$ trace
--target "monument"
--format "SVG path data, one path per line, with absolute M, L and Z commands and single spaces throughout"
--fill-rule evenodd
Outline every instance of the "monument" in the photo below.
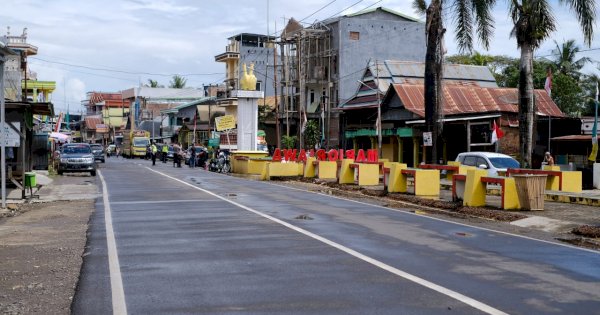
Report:
M 264 98 L 264 92 L 260 91 L 256 91 L 256 84 L 257 80 L 254 74 L 254 64 L 252 64 L 248 67 L 243 63 L 243 74 L 240 83 L 241 90 L 237 90 L 233 91 L 232 96 L 238 98 L 237 121 L 237 151 L 256 151 L 257 149 L 258 112 L 258 99 Z

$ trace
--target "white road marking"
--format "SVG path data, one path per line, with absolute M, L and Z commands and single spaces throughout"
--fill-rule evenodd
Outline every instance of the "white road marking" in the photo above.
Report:
M 119 261 L 112 221 L 112 217 L 108 193 L 106 183 L 100 171 L 98 171 L 98 174 L 102 183 L 103 198 L 105 219 L 106 234 L 107 242 L 110 278 L 113 310 L 113 314 L 123 315 L 127 314 L 127 310 Z
M 425 287 L 469 305 L 479 310 L 488 314 L 501 315 L 506 313 L 474 299 L 457 292 L 441 286 L 386 264 L 340 244 L 296 226 L 241 204 L 218 195 L 210 191 L 196 186 L 179 179 L 155 170 L 151 168 L 146 168 L 151 171 L 201 191 L 253 213 L 305 235 L 349 254 L 384 270 Z
M 315 191 L 305 190 L 293 187 L 278 184 L 268 183 L 267 184 L 290 189 L 312 193 L 333 198 L 370 206 L 388 210 L 390 211 L 399 212 L 406 214 L 448 223 L 468 227 L 479 230 L 492 232 L 511 236 L 534 241 L 560 246 L 596 254 L 600 254 L 600 251 L 584 248 L 562 243 L 549 241 L 512 233 L 467 224 L 434 217 L 417 213 L 409 212 L 402 210 L 363 202 L 356 200 L 344 198 Z
M 175 199 L 177 200 L 154 200 L 134 201 L 130 201 L 114 202 L 110 203 L 113 205 L 117 205 L 138 204 L 155 204 L 170 203 L 168 204 L 175 203 L 186 203 L 201 202 L 205 203 L 206 202 L 215 202 L 220 200 L 201 199 L 197 199 L 185 200 Z

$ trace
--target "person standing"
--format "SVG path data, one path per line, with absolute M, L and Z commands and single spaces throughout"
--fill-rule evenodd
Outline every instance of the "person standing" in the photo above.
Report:
M 195 146 L 192 145 L 190 149 L 190 153 L 189 164 L 190 168 L 194 168 L 195 167 L 196 157 L 196 153 Z
M 167 162 L 168 146 L 166 143 L 163 143 L 162 150 L 161 159 L 162 157 L 162 162 L 165 163 Z
M 153 142 L 151 146 L 150 145 L 151 150 L 151 154 L 152 164 L 154 166 L 156 161 L 157 149 L 156 144 Z

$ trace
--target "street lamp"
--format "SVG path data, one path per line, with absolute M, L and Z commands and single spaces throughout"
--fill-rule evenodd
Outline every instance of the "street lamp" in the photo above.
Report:
M 377 124 L 378 146 L 378 157 L 381 158 L 382 156 L 382 143 L 381 112 L 381 103 L 380 98 L 379 89 L 374 89 L 369 86 L 361 80 L 357 80 L 357 82 L 375 92 L 377 97 Z

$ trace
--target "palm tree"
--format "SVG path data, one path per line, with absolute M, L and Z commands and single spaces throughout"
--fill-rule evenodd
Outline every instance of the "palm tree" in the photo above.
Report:
M 444 0 L 431 0 L 428 6 L 425 0 L 413 0 L 413 8 L 418 12 L 426 15 L 426 28 L 427 46 L 424 78 L 425 120 L 426 130 L 432 133 L 432 144 L 431 161 L 437 161 L 437 149 L 442 129 L 440 118 L 443 110 L 441 107 L 442 83 L 443 71 L 442 67 L 444 56 L 443 39 L 445 31 L 443 24 L 443 18 Z M 471 51 L 473 44 L 473 26 L 476 25 L 481 44 L 487 49 L 493 28 L 492 26 L 491 7 L 495 4 L 495 0 L 450 0 L 450 8 L 458 16 L 455 20 L 457 25 L 456 38 L 461 50 Z
M 514 25 L 511 33 L 517 40 L 517 44 L 521 54 L 520 58 L 519 81 L 518 89 L 519 97 L 519 140 L 520 154 L 519 158 L 522 166 L 531 168 L 531 160 L 533 148 L 533 136 L 536 108 L 534 100 L 533 77 L 533 51 L 556 30 L 556 23 L 548 0 L 507 0 L 509 4 L 509 13 Z M 456 37 L 460 48 L 470 50 L 472 46 L 473 20 L 478 28 L 479 39 L 486 49 L 492 34 L 493 24 L 491 13 L 495 0 L 453 0 L 455 19 L 457 26 Z M 596 0 L 562 0 L 558 2 L 566 5 L 574 12 L 583 32 L 585 43 L 590 46 L 593 35 L 593 28 L 596 17 Z M 432 4 L 427 9 L 427 24 L 429 29 L 430 18 L 441 21 L 442 0 L 432 0 Z M 426 70 L 429 59 L 430 43 L 437 41 L 427 39 L 428 51 L 425 75 L 435 77 Z M 415 0 L 415 7 L 421 10 L 425 7 L 424 0 Z M 428 80 L 426 77 L 426 112 L 427 110 L 427 88 Z M 428 36 L 435 35 L 428 30 Z M 430 9 L 437 11 L 430 14 Z
M 556 48 L 552 50 L 552 55 L 554 58 L 553 63 L 556 65 L 558 72 L 572 77 L 577 80 L 579 79 L 580 75 L 580 71 L 586 63 L 591 62 L 591 59 L 587 57 L 583 57 L 576 60 L 576 56 L 580 51 L 580 47 L 576 44 L 574 39 L 571 39 L 562 43 L 562 45 L 560 45 L 555 41 Z
M 150 79 L 148 79 L 148 83 L 147 86 L 153 88 L 159 87 L 158 86 L 158 81 Z
M 533 51 L 540 46 L 543 41 L 547 39 L 556 28 L 556 22 L 552 14 L 550 5 L 547 0 L 511 0 L 509 7 L 509 12 L 514 25 L 510 35 L 515 37 L 521 53 L 520 60 L 520 76 L 518 89 L 519 95 L 519 125 L 520 161 L 522 166 L 531 167 L 531 160 L 533 148 L 533 134 L 536 117 L 536 105 L 534 101 L 533 75 L 532 71 Z M 558 2 L 567 5 L 575 14 L 583 32 L 585 43 L 590 46 L 593 34 L 593 26 L 595 22 L 596 8 L 595 0 L 563 0 Z
M 170 81 L 170 88 L 184 88 L 186 84 L 187 81 L 188 80 L 183 77 L 178 75 L 174 75 L 172 79 L 172 81 Z

